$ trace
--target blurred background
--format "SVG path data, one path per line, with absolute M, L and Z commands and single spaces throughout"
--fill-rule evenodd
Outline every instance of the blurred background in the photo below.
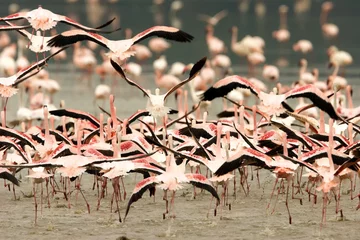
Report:
M 20 11 L 29 11 L 35 9 L 40 5 L 44 8 L 58 14 L 65 15 L 88 27 L 97 27 L 116 16 L 116 20 L 106 29 L 122 28 L 118 31 L 104 36 L 112 40 L 120 40 L 126 37 L 127 29 L 131 29 L 133 35 L 155 25 L 167 25 L 176 27 L 193 35 L 195 39 L 190 43 L 171 42 L 171 47 L 160 54 L 166 55 L 168 65 L 161 71 L 168 72 L 172 63 L 177 61 L 186 64 L 195 62 L 205 56 L 212 58 L 216 55 L 210 53 L 206 38 L 209 28 L 204 15 L 213 16 L 221 11 L 224 15 L 213 27 L 213 35 L 224 43 L 225 49 L 222 53 L 231 60 L 231 74 L 256 77 L 263 80 L 262 69 L 265 63 L 278 66 L 280 71 L 279 81 L 286 86 L 299 79 L 299 59 L 307 58 L 309 71 L 318 67 L 320 80 L 326 81 L 333 70 L 328 68 L 329 59 L 328 48 L 335 44 L 339 49 L 349 52 L 354 60 L 351 65 L 346 67 L 346 77 L 348 82 L 354 85 L 354 91 L 358 91 L 358 83 L 360 75 L 358 68 L 360 33 L 358 29 L 360 1 L 352 0 L 343 0 L 333 1 L 332 9 L 328 9 L 326 22 L 335 24 L 339 31 L 331 38 L 325 36 L 320 23 L 320 17 L 325 1 L 313 0 L 126 0 L 1 0 L 0 16 L 5 16 Z M 145 105 L 144 100 L 138 90 L 124 83 L 116 73 L 111 73 L 105 77 L 101 75 L 110 61 L 101 54 L 107 50 L 91 42 L 82 42 L 82 47 L 90 48 L 91 53 L 96 60 L 83 68 L 74 61 L 73 46 L 66 50 L 67 56 L 65 60 L 51 60 L 47 69 L 51 74 L 49 78 L 55 78 L 62 88 L 51 101 L 58 107 L 61 100 L 65 100 L 67 107 L 97 113 L 99 110 L 93 103 L 95 86 L 103 82 L 111 87 L 111 91 L 116 97 L 120 117 L 130 116 L 136 109 L 142 109 Z M 249 74 L 248 62 L 245 56 L 240 56 L 234 53 L 231 43 L 234 26 L 238 28 L 237 41 L 243 40 L 247 35 L 262 37 L 266 45 L 259 50 L 264 58 L 257 67 L 257 71 Z M 155 89 L 155 60 L 161 55 L 154 52 L 151 57 L 141 62 L 134 56 L 127 61 L 141 63 L 142 73 L 137 79 L 145 89 Z M 294 50 L 294 44 L 303 39 L 310 41 L 313 49 L 306 54 Z M 274 31 L 285 28 L 290 34 L 290 38 L 282 42 L 274 38 Z M 19 100 L 13 97 L 9 102 L 10 116 L 14 117 Z M 56 27 L 57 33 L 69 30 L 70 26 L 59 22 Z M 32 61 L 36 61 L 36 54 L 24 48 L 23 54 Z M 6 32 L 14 43 L 22 36 L 15 31 Z M 281 26 L 279 10 L 283 4 L 287 17 Z M 215 82 L 225 76 L 225 72 L 217 75 Z M 212 106 L 219 110 L 221 106 L 220 101 Z M 148 47 L 150 38 L 140 43 Z M 28 24 L 25 20 L 13 22 L 17 24 Z M 359 94 L 354 94 L 354 101 L 359 102 Z M 92 81 L 77 81 L 85 78 Z M 169 104 L 175 106 L 172 98 Z M 47 32 L 46 36 L 56 34 Z M 114 71 L 110 64 L 110 71 Z M 108 101 L 106 96 L 103 101 Z M 343 69 L 340 74 L 344 74 Z
M 324 1 L 316 0 L 202 0 L 181 0 L 181 6 L 174 9 L 173 0 L 61 0 L 1 0 L 0 16 L 24 9 L 32 10 L 40 5 L 56 13 L 65 15 L 75 19 L 81 23 L 92 27 L 100 25 L 112 17 L 117 17 L 112 26 L 121 26 L 122 30 L 105 36 L 111 39 L 117 40 L 125 37 L 124 32 L 125 28 L 131 28 L 134 34 L 154 25 L 170 25 L 178 27 L 192 34 L 195 38 L 191 44 L 179 44 L 173 43 L 166 53 L 168 61 L 194 62 L 201 57 L 208 54 L 205 38 L 205 29 L 206 23 L 199 20 L 199 14 L 214 15 L 223 9 L 229 13 L 215 26 L 215 35 L 222 40 L 229 46 L 226 52 L 230 57 L 234 66 L 238 66 L 240 59 L 230 50 L 231 35 L 230 28 L 235 25 L 239 28 L 238 35 L 239 40 L 247 35 L 260 36 L 266 41 L 265 49 L 266 63 L 275 64 L 279 57 L 286 57 L 289 61 L 290 66 L 295 66 L 302 55 L 292 50 L 292 45 L 300 39 L 307 39 L 312 42 L 314 49 L 306 58 L 313 64 L 326 65 L 327 60 L 326 49 L 331 45 L 335 45 L 341 49 L 351 52 L 356 62 L 359 51 L 360 33 L 357 26 L 360 19 L 358 12 L 360 8 L 360 1 L 352 0 L 343 0 L 333 1 L 334 8 L 329 15 L 329 22 L 336 24 L 340 30 L 337 38 L 330 40 L 324 38 L 321 29 L 319 20 L 320 18 L 321 6 Z M 280 5 L 288 5 L 288 28 L 291 34 L 289 42 L 279 44 L 272 36 L 272 31 L 279 29 L 279 13 L 278 9 Z M 67 25 L 59 23 L 57 27 L 58 32 L 69 29 Z M 16 31 L 10 34 L 16 36 Z

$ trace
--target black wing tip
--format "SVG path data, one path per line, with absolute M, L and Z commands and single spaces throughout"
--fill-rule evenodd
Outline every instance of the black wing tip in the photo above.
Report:
M 191 42 L 194 38 L 193 36 L 188 33 L 185 32 L 181 30 L 180 29 L 177 33 L 177 37 L 178 36 L 176 40 L 182 42 Z
M 20 186 L 19 183 L 18 179 L 13 175 L 7 172 L 3 172 L 1 173 L 0 174 L 0 178 L 2 178 L 7 180 L 18 186 Z
M 95 28 L 96 29 L 100 29 L 105 27 L 111 24 L 116 18 L 117 17 L 115 17 L 111 19 L 105 23 Z
M 47 45 L 51 47 L 62 47 L 66 45 L 67 44 L 63 44 L 62 41 L 63 37 L 64 38 L 61 34 L 59 34 L 55 36 L 51 38 L 51 39 L 47 41 Z
M 189 73 L 190 78 L 197 74 L 204 66 L 207 60 L 207 57 L 205 57 L 203 58 L 194 64 L 194 65 L 190 71 L 190 75 Z
M 178 112 L 178 110 L 172 109 L 171 108 L 169 114 L 177 114 Z
M 126 76 L 123 70 L 120 65 L 116 62 L 114 60 L 110 59 L 111 64 L 118 73 L 125 79 L 126 79 Z

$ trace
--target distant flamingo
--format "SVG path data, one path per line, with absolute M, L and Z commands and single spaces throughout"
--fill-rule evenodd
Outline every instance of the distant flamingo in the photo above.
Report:
M 279 70 L 276 66 L 270 65 L 264 65 L 263 71 L 262 73 L 263 77 L 267 80 L 274 81 L 278 81 L 279 79 Z
M 287 18 L 288 8 L 286 5 L 282 5 L 279 7 L 280 21 L 280 25 L 279 30 L 273 32 L 272 35 L 278 42 L 285 42 L 289 40 L 290 38 L 290 33 L 287 28 Z
M 313 46 L 311 42 L 308 40 L 300 40 L 293 45 L 293 50 L 297 52 L 302 52 L 300 53 L 306 54 L 312 51 L 313 50 Z
M 221 19 L 222 19 L 227 16 L 228 12 L 229 11 L 223 10 L 217 13 L 213 16 L 209 16 L 207 15 L 201 14 L 198 16 L 200 20 L 204 21 L 209 25 L 213 26 L 213 27 L 217 25 Z
M 339 27 L 332 23 L 327 23 L 327 20 L 329 12 L 333 9 L 333 3 L 328 1 L 324 1 L 321 7 L 321 9 L 320 22 L 323 34 L 325 37 L 330 39 L 335 38 L 338 36 L 339 32 Z
M 213 56 L 217 54 L 222 53 L 225 51 L 225 45 L 223 41 L 218 38 L 214 36 L 214 30 L 212 26 L 210 25 L 209 24 L 206 28 L 206 41 L 210 54 Z

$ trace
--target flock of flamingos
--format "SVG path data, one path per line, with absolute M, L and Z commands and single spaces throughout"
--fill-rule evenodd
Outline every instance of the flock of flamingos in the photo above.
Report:
M 55 194 L 62 195 L 70 207 L 74 194 L 81 193 L 90 214 L 90 207 L 82 190 L 81 179 L 84 174 L 92 174 L 98 191 L 98 208 L 108 188 L 112 188 L 111 203 L 115 202 L 120 221 L 124 220 L 119 213 L 125 211 L 125 218 L 131 216 L 131 206 L 136 204 L 148 191 L 151 197 L 163 193 L 166 207 L 163 217 L 176 217 L 173 211 L 176 192 L 186 184 L 194 185 L 194 198 L 200 192 L 208 192 L 210 208 L 214 210 L 214 215 L 222 215 L 222 210 L 228 201 L 230 184 L 234 186 L 234 193 L 241 190 L 248 194 L 250 190 L 248 182 L 253 174 L 260 184 L 259 171 L 270 171 L 275 177 L 268 208 L 273 197 L 285 194 L 290 225 L 292 220 L 289 202 L 303 204 L 304 197 L 314 203 L 318 203 L 318 193 L 322 193 L 322 225 L 326 220 L 326 210 L 329 203 L 336 204 L 336 214 L 343 215 L 340 202 L 342 182 L 350 179 L 350 198 L 359 200 L 357 210 L 360 206 L 360 196 L 356 191 L 356 176 L 360 173 L 359 142 L 356 137 L 360 130 L 358 123 L 360 111 L 352 105 L 352 90 L 344 77 L 338 75 L 340 68 L 352 63 L 352 55 L 333 46 L 328 49 L 329 65 L 335 69 L 325 82 L 318 79 L 318 69 L 308 72 L 306 59 L 301 59 L 298 80 L 289 87 L 278 83 L 279 73 L 277 66 L 265 65 L 262 74 L 268 84 L 254 78 L 255 66 L 264 63 L 264 40 L 257 36 L 247 36 L 237 41 L 237 28 L 233 26 L 231 50 L 238 55 L 247 59 L 249 70 L 248 77 L 232 75 L 230 58 L 224 54 L 226 44 L 214 35 L 214 29 L 219 21 L 226 16 L 227 11 L 221 11 L 213 17 L 201 17 L 206 23 L 206 40 L 209 50 L 209 58 L 194 59 L 194 64 L 174 63 L 166 75 L 167 63 L 165 57 L 160 57 L 154 62 L 157 90 L 144 89 L 137 80 L 141 75 L 141 64 L 129 62 L 129 58 L 133 56 L 141 63 L 154 54 L 161 55 L 170 45 L 166 40 L 177 42 L 191 42 L 194 36 L 177 28 L 168 26 L 157 26 L 151 27 L 131 37 L 131 32 L 127 30 L 127 38 L 123 40 L 110 40 L 102 35 L 116 30 L 104 30 L 114 19 L 96 28 L 87 27 L 65 16 L 59 15 L 40 7 L 27 12 L 19 12 L 0 18 L 1 38 L 5 38 L 4 31 L 17 31 L 27 39 L 24 46 L 36 53 L 38 61 L 31 64 L 20 56 L 17 62 L 18 72 L 7 65 L 15 55 L 13 46 L 5 47 L 1 54 L 1 70 L 4 77 L 0 78 L 0 90 L 3 106 L 1 113 L 0 142 L 0 177 L 4 179 L 4 186 L 16 196 L 16 186 L 22 185 L 17 176 L 22 169 L 26 169 L 27 177 L 32 179 L 36 224 L 39 198 L 41 203 L 46 199 L 48 206 Z M 84 41 L 95 43 L 109 50 L 104 55 L 104 63 L 95 70 L 99 75 L 115 74 L 125 80 L 120 84 L 129 84 L 141 91 L 147 101 L 143 109 L 134 109 L 134 114 L 124 119 L 118 118 L 113 96 L 107 84 L 100 84 L 95 91 L 96 98 L 110 102 L 108 113 L 103 106 L 98 117 L 85 112 L 69 108 L 53 109 L 51 96 L 59 87 L 57 83 L 47 78 L 46 68 L 49 60 L 63 57 L 66 48 L 74 45 L 74 59 L 86 70 L 95 68 L 91 64 L 91 50 L 79 44 Z M 6 119 L 7 100 L 16 94 L 25 95 L 25 88 L 29 96 L 29 107 L 21 106 L 17 113 L 17 126 Z M 335 38 L 339 32 L 337 25 L 327 22 L 327 17 L 334 5 L 330 2 L 323 2 L 320 22 L 325 38 Z M 273 37 L 280 42 L 290 41 L 290 34 L 286 22 L 288 7 L 280 6 L 280 28 L 273 32 Z M 142 174 L 144 179 L 137 183 L 130 197 L 126 196 L 123 179 L 135 172 Z M 217 114 L 218 119 L 210 119 L 211 103 L 217 98 L 223 98 L 224 110 Z M 301 40 L 292 46 L 294 51 L 300 51 L 305 54 L 313 49 L 309 40 Z M 53 35 L 53 30 L 59 22 L 70 25 L 74 29 Z M 167 99 L 174 97 L 177 102 L 177 109 L 166 106 Z M 118 202 L 124 200 L 128 202 L 125 210 L 120 210 Z M 140 42 L 149 38 L 150 50 Z M 255 99 L 253 105 L 249 105 L 248 97 Z M 266 85 L 273 85 L 273 89 L 269 92 Z M 188 97 L 193 104 L 189 108 Z M 51 30 L 52 36 L 45 36 Z M 41 124 L 33 125 L 40 119 Z M 44 194 L 43 185 L 47 188 Z

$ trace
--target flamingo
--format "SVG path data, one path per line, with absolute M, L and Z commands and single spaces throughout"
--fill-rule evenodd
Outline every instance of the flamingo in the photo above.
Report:
M 10 21 L 22 19 L 27 19 L 33 29 L 45 31 L 54 28 L 58 22 L 62 22 L 75 27 L 86 31 L 97 32 L 101 32 L 106 33 L 106 31 L 101 30 L 98 28 L 102 28 L 112 23 L 116 19 L 112 19 L 101 26 L 97 28 L 91 28 L 78 23 L 72 19 L 68 17 L 54 13 L 49 10 L 42 8 L 40 5 L 38 8 L 27 12 L 20 12 L 14 13 L 8 16 L 0 18 L 0 21 Z
M 196 174 L 190 173 L 185 174 L 185 161 L 179 165 L 176 164 L 174 155 L 172 154 L 167 157 L 166 164 L 166 170 L 162 174 L 144 179 L 137 184 L 128 202 L 125 217 L 127 216 L 131 205 L 139 199 L 140 199 L 145 191 L 151 187 L 158 185 L 162 189 L 166 192 L 163 199 L 166 201 L 166 211 L 163 215 L 164 220 L 166 214 L 169 213 L 168 206 L 167 195 L 167 191 L 173 191 L 170 208 L 173 211 L 175 192 L 183 187 L 182 186 L 181 183 L 189 183 L 197 187 L 199 187 L 211 193 L 213 197 L 220 201 L 220 199 L 216 191 L 209 181 L 206 177 L 200 174 Z M 169 135 L 169 143 L 172 148 L 172 135 Z M 175 214 L 173 213 L 172 217 L 175 217 Z
M 329 12 L 333 9 L 333 3 L 328 1 L 324 1 L 321 7 L 321 9 L 320 22 L 323 34 L 325 37 L 330 39 L 335 38 L 337 37 L 339 33 L 339 29 L 338 26 L 332 23 L 327 23 L 327 20 Z
M 200 20 L 205 21 L 207 24 L 212 26 L 212 27 L 216 26 L 219 22 L 221 20 L 225 17 L 227 16 L 228 12 L 227 10 L 223 10 L 217 13 L 213 16 L 209 16 L 204 14 L 201 14 L 198 16 Z
M 306 59 L 301 59 L 299 62 L 300 69 L 299 72 L 299 80 L 301 84 L 303 83 L 308 84 L 312 84 L 314 83 L 316 79 L 313 73 L 305 71 L 307 70 L 308 63 Z
M 122 77 L 124 79 L 131 85 L 135 86 L 136 87 L 146 95 L 149 99 L 150 106 L 147 109 L 152 116 L 156 118 L 157 117 L 163 117 L 169 113 L 170 112 L 170 108 L 164 106 L 164 103 L 167 97 L 173 92 L 194 78 L 199 73 L 201 69 L 204 65 L 206 61 L 206 58 L 203 58 L 194 65 L 190 72 L 189 76 L 190 77 L 185 80 L 174 86 L 170 89 L 165 94 L 161 95 L 159 95 L 160 90 L 158 89 L 155 90 L 155 95 L 151 94 L 144 89 L 139 85 L 130 79 L 126 77 L 126 76 L 121 67 L 115 62 L 111 60 L 111 63 L 116 70 Z
M 347 65 L 351 65 L 353 61 L 351 54 L 345 51 L 340 50 L 336 47 L 335 46 L 331 46 L 328 50 L 329 60 L 329 67 L 334 67 L 334 71 L 332 75 L 335 76 L 337 75 L 340 67 L 343 67 Z
M 34 63 L 26 68 L 19 71 L 15 74 L 9 77 L 6 77 L 0 78 L 0 96 L 4 97 L 6 99 L 4 105 L 4 109 L 5 115 L 6 117 L 6 107 L 9 96 L 10 97 L 17 93 L 18 89 L 16 89 L 16 86 L 27 79 L 36 74 L 41 70 L 39 69 L 43 67 L 48 63 L 46 62 L 58 53 L 62 51 L 67 48 L 62 48 L 62 49 L 44 59 Z M 35 73 L 32 71 L 36 70 L 36 72 Z
M 272 35 L 278 42 L 287 42 L 290 38 L 290 33 L 287 28 L 287 18 L 288 8 L 286 5 L 282 5 L 279 7 L 280 21 L 280 25 L 279 30 L 273 32 Z
M 311 42 L 308 40 L 303 39 L 298 41 L 293 45 L 293 50 L 297 52 L 302 52 L 300 53 L 306 54 L 312 51 L 313 50 L 313 46 Z
M 111 59 L 115 59 L 120 62 L 134 55 L 135 51 L 131 50 L 131 47 L 137 43 L 142 41 L 147 38 L 154 36 L 156 36 L 180 42 L 189 42 L 194 38 L 191 35 L 176 28 L 165 26 L 154 26 L 143 31 L 133 37 L 129 39 L 121 40 L 116 41 L 110 40 L 98 34 L 81 30 L 74 30 L 66 31 L 62 33 L 55 36 L 46 43 L 50 46 L 61 47 L 67 45 L 75 43 L 79 41 L 87 40 L 95 42 L 106 48 L 111 51 L 107 54 Z
M 274 81 L 278 81 L 279 79 L 279 70 L 276 66 L 270 65 L 264 65 L 263 70 L 263 77 L 267 80 Z
M 200 98 L 204 101 L 210 101 L 218 97 L 222 97 L 229 93 L 232 90 L 238 88 L 244 88 L 248 89 L 261 100 L 261 105 L 258 106 L 260 111 L 273 114 L 277 113 L 278 114 L 282 113 L 284 109 L 283 105 L 285 100 L 289 98 L 294 98 L 303 97 L 308 98 L 318 107 L 322 110 L 328 113 L 331 118 L 335 119 L 339 119 L 339 117 L 335 111 L 329 100 L 319 89 L 312 85 L 307 85 L 300 87 L 295 88 L 284 94 L 278 95 L 273 94 L 268 94 L 261 91 L 245 78 L 235 75 L 221 79 L 217 82 L 205 92 Z
M 214 30 L 212 26 L 210 25 L 209 24 L 206 28 L 206 41 L 210 54 L 213 56 L 217 54 L 221 53 L 225 51 L 225 45 L 223 41 L 218 38 L 214 36 Z

